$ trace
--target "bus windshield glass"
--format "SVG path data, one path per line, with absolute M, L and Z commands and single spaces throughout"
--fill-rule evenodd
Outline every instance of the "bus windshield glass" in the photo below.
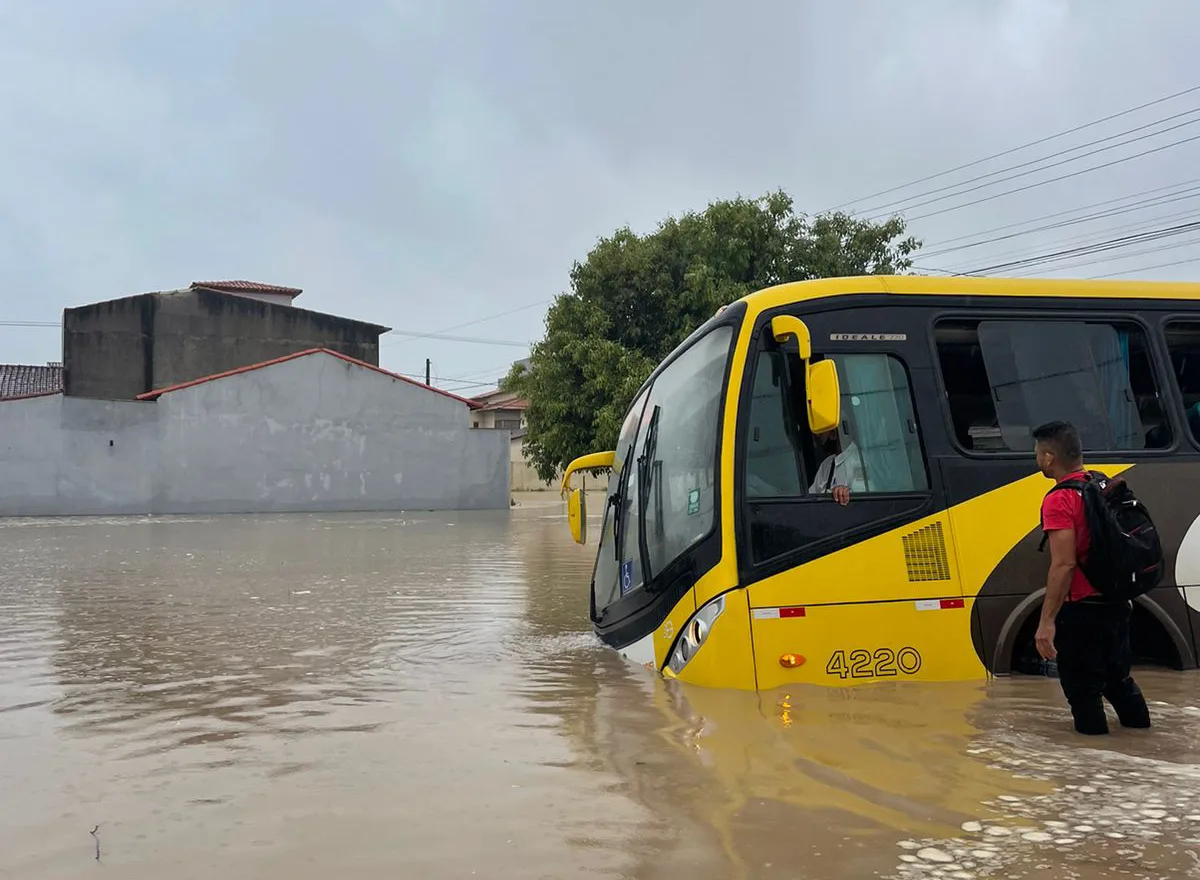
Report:
M 594 576 L 594 601 L 598 613 L 657 575 L 695 543 L 710 533 L 715 522 L 717 444 L 722 396 L 734 331 L 732 326 L 722 325 L 700 337 L 657 376 L 650 388 L 639 397 L 627 415 L 621 430 L 609 484 L 610 503 L 606 505 Z
M 594 599 L 597 612 L 602 611 L 641 581 L 640 560 L 636 559 L 622 572 L 621 560 L 630 558 L 625 548 L 637 546 L 636 535 L 631 545 L 627 539 L 630 526 L 637 530 L 636 516 L 631 517 L 630 495 L 636 495 L 637 481 L 628 479 L 634 468 L 631 464 L 634 445 L 647 395 L 644 391 L 636 400 L 625 417 L 620 433 L 609 478 L 598 552 L 594 573 Z M 627 579 L 623 591 L 621 585 L 622 575 Z

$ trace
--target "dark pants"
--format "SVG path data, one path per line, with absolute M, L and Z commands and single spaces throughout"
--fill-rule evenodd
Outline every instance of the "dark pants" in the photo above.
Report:
M 1113 706 L 1123 727 L 1150 728 L 1150 717 L 1144 697 L 1131 675 L 1132 654 L 1130 642 L 1130 602 L 1085 601 L 1065 603 L 1057 616 L 1055 645 L 1058 653 L 1058 671 L 1061 685 L 1072 712 L 1076 732 L 1089 735 L 1108 734 L 1108 726 L 1103 703 L 1104 698 Z

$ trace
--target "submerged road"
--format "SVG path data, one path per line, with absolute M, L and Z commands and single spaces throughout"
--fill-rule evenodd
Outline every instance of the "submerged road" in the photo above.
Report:
M 534 498 L 508 513 L 284 516 L 0 521 L 0 876 L 17 878 L 201 878 L 619 878 L 1068 878 L 1200 876 L 1200 676 L 1155 670 L 1138 671 L 1158 727 L 1148 734 L 1119 733 L 1099 743 L 1072 736 L 1056 682 L 1036 678 L 961 685 L 904 685 L 755 694 L 700 691 L 660 681 L 601 648 L 589 633 L 587 587 L 594 549 L 572 544 L 556 497 Z

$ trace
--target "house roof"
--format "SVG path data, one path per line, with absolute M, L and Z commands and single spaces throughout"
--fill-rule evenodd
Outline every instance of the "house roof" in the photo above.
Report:
M 497 389 L 472 398 L 480 411 L 509 410 L 523 410 L 529 407 L 529 401 L 513 393 Z
M 202 377 L 186 382 L 150 391 L 137 396 L 137 400 L 157 400 L 160 396 L 187 388 L 249 372 L 315 354 L 325 354 L 384 375 L 393 379 L 454 400 L 465 405 L 470 409 L 478 409 L 479 405 L 473 401 L 386 370 L 366 362 L 326 348 L 313 348 L 265 361 Z
M 302 293 L 303 289 L 243 280 L 227 280 L 225 281 L 195 281 L 190 285 L 190 289 L 203 288 L 222 292 L 237 293 L 259 293 L 285 295 L 294 299 Z
M 506 411 L 511 410 L 522 411 L 528 408 L 529 402 L 523 398 L 517 397 L 490 401 L 485 403 L 476 398 L 477 408 L 481 411 Z
M 38 365 L 0 365 L 0 400 L 46 395 L 60 393 L 63 387 L 63 369 L 60 364 Z

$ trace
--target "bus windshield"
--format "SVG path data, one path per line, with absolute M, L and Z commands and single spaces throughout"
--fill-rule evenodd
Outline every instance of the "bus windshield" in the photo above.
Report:
M 598 612 L 654 577 L 710 532 L 715 524 L 717 442 L 723 389 L 734 331 L 730 325 L 720 325 L 702 336 L 658 374 L 651 386 L 633 404 L 622 427 L 609 484 L 610 504 L 606 507 L 594 579 L 594 604 Z

